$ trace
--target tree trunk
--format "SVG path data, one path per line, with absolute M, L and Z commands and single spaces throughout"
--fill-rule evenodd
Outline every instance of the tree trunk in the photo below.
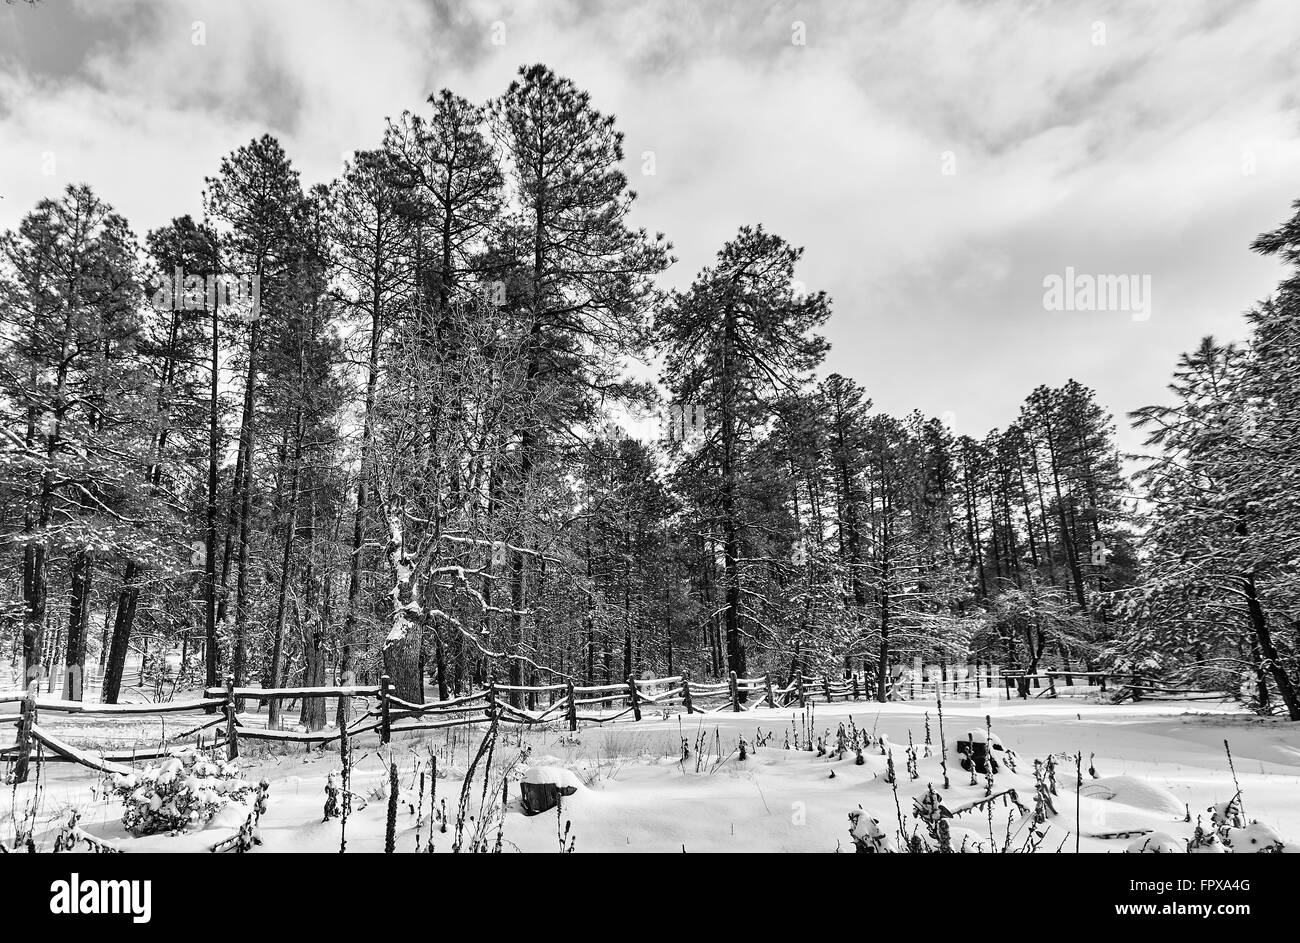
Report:
M 217 583 L 216 568 L 220 437 L 219 426 L 219 320 L 218 307 L 214 302 L 211 319 L 211 348 L 208 428 L 208 458 L 204 542 L 204 592 L 205 686 L 214 687 L 218 684 L 219 660 L 217 633 Z M 122 644 L 124 657 L 125 639 Z M 115 644 L 117 631 L 115 627 Z
M 302 463 L 304 424 L 304 409 L 299 405 L 295 412 L 293 465 L 290 473 L 289 502 L 282 555 L 273 644 L 265 680 L 269 687 L 278 687 L 280 682 L 284 632 L 292 556 L 297 528 L 300 468 Z M 268 727 L 278 730 L 281 702 L 273 699 L 268 704 Z M 299 395 L 306 397 L 305 381 Z
M 256 413 L 254 409 L 257 375 L 257 358 L 260 342 L 260 321 L 253 321 L 250 333 L 249 358 L 241 424 L 240 449 L 244 457 L 242 481 L 238 489 L 237 514 L 233 527 L 238 534 L 238 545 L 235 602 L 235 623 L 231 663 L 235 686 L 244 684 L 246 669 L 246 640 L 250 606 L 249 593 L 249 561 Z M 236 710 L 244 710 L 243 698 L 236 700 Z
M 386 551 L 393 578 L 393 587 L 390 593 L 392 604 L 392 626 L 383 646 L 383 658 L 384 670 L 393 684 L 393 693 L 399 698 L 416 703 L 424 703 L 423 685 L 420 670 L 421 628 L 423 621 L 423 613 L 420 601 L 419 578 L 405 547 L 402 521 L 397 511 L 390 511 L 388 520 L 390 536 Z
M 723 557 L 725 602 L 724 618 L 726 639 L 727 663 L 726 668 L 741 677 L 747 676 L 745 645 L 741 634 L 740 613 L 739 533 L 735 497 L 736 484 L 735 449 L 738 438 L 731 375 L 728 371 L 728 363 L 721 365 L 726 379 L 721 400 L 722 492 Z M 725 315 L 725 339 L 723 349 L 724 362 L 735 347 L 736 316 L 732 306 L 728 306 Z
M 1300 721 L 1300 701 L 1295 687 L 1284 666 L 1278 661 L 1278 653 L 1272 641 L 1267 619 L 1258 597 L 1254 574 L 1246 574 L 1242 579 L 1250 622 L 1259 646 L 1264 665 L 1270 673 L 1286 708 L 1291 721 Z
M 363 406 L 361 451 L 356 492 L 356 502 L 351 539 L 348 593 L 343 633 L 344 643 L 350 645 L 354 642 L 360 593 L 362 548 L 364 544 L 364 531 L 368 494 L 368 483 L 373 437 L 374 412 L 379 368 L 379 348 L 382 331 L 381 304 L 377 275 L 371 301 L 372 306 L 365 396 Z
M 890 649 L 891 609 L 892 594 L 890 584 L 892 577 L 893 532 L 892 521 L 893 511 L 890 471 L 883 455 L 879 455 L 881 489 L 881 525 L 879 547 L 880 590 L 879 595 L 880 619 L 880 645 L 877 669 L 877 700 L 882 703 L 888 700 L 888 680 Z
M 323 686 L 326 682 L 325 647 L 325 633 L 318 621 L 309 618 L 303 629 L 304 686 L 311 687 Z M 300 712 L 300 722 L 310 731 L 317 731 L 324 728 L 326 721 L 326 703 L 324 697 L 305 697 Z
M 101 698 L 104 703 L 113 704 L 118 703 L 129 642 L 130 630 L 135 614 L 140 589 L 135 583 L 139 570 L 138 564 L 132 559 L 127 562 L 122 580 L 122 587 L 118 594 L 116 610 L 108 655 L 104 673 Z
M 69 601 L 69 617 L 63 691 L 64 700 L 83 701 L 83 679 L 87 630 L 89 622 L 93 567 L 89 554 L 82 549 L 74 554 L 71 571 L 71 583 Z

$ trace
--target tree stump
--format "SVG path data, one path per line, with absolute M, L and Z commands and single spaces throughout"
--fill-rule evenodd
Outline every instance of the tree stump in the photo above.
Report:
M 555 808 L 561 797 L 571 796 L 577 792 L 579 784 L 576 776 L 568 770 L 548 767 L 538 767 L 529 770 L 520 783 L 521 797 L 524 813 L 531 816 L 543 813 Z

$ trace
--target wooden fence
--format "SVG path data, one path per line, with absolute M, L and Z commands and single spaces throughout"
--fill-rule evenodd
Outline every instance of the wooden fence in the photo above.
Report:
M 856 673 L 847 678 L 806 678 L 799 672 L 784 685 L 775 684 L 770 674 L 739 679 L 733 671 L 726 682 L 692 682 L 686 675 L 652 679 L 628 679 L 622 683 L 588 686 L 569 683 L 520 687 L 493 683 L 480 691 L 439 701 L 416 704 L 396 696 L 386 675 L 377 686 L 335 686 L 283 688 L 235 687 L 230 677 L 224 687 L 208 688 L 195 700 L 139 704 L 102 704 L 41 698 L 33 691 L 0 693 L 0 728 L 16 726 L 17 742 L 0 748 L 0 758 L 12 760 L 11 781 L 23 782 L 33 761 L 71 761 L 103 772 L 128 772 L 127 762 L 161 758 L 191 739 L 196 746 L 224 750 L 228 758 L 238 757 L 240 740 L 320 744 L 342 741 L 343 750 L 351 737 L 376 731 L 384 744 L 395 734 L 498 722 L 522 725 L 562 724 L 575 731 L 580 723 L 604 724 L 626 718 L 641 722 L 645 711 L 675 708 L 686 714 L 748 711 L 838 701 L 862 701 L 869 696 L 865 679 Z M 160 738 L 152 748 L 116 752 L 92 751 L 72 746 L 41 722 L 42 715 L 91 715 L 115 718 L 185 714 L 197 715 L 183 732 Z M 1077 688 L 1056 683 L 1066 675 L 1095 682 L 1104 692 L 1109 678 L 1118 697 L 1222 697 L 1222 693 L 1167 687 L 1132 675 L 1056 671 L 1033 674 L 1002 673 L 1008 699 L 1014 686 L 1022 698 L 1030 681 L 1047 685 L 1033 696 L 1057 697 Z M 315 698 L 336 699 L 336 726 L 318 730 L 280 730 L 254 726 L 236 707 L 245 700 L 267 702 Z M 1000 698 L 1001 684 L 991 687 L 976 677 L 946 681 L 913 681 L 907 689 L 914 699 L 951 698 L 975 693 Z M 365 711 L 354 717 L 353 699 L 365 699 Z M 905 700 L 895 682 L 890 696 Z M 17 713 L 3 713 L 6 704 L 17 704 Z
M 572 731 L 581 723 L 605 724 L 627 717 L 639 722 L 647 710 L 676 708 L 685 713 L 735 712 L 839 700 L 860 700 L 867 694 L 864 680 L 856 674 L 846 679 L 794 677 L 787 685 L 777 686 L 769 675 L 740 679 L 733 672 L 726 682 L 693 682 L 685 676 L 651 679 L 631 679 L 619 684 L 581 686 L 570 683 L 534 686 L 489 685 L 480 691 L 440 701 L 416 704 L 396 696 L 386 675 L 377 686 L 336 686 L 283 688 L 235 687 L 230 677 L 224 687 L 204 689 L 201 699 L 145 704 L 102 704 L 42 698 L 30 692 L 0 692 L 0 709 L 16 703 L 18 713 L 0 713 L 0 728 L 16 726 L 16 742 L 0 748 L 0 756 L 13 762 L 10 781 L 24 782 L 32 762 L 68 761 L 102 772 L 129 772 L 128 762 L 161 758 L 191 739 L 199 747 L 223 749 L 230 760 L 238 756 L 240 740 L 292 742 L 323 745 L 377 730 L 383 744 L 399 733 L 473 725 L 494 721 L 521 725 L 564 724 Z M 185 731 L 160 739 L 153 748 L 114 752 L 94 751 L 73 746 L 42 723 L 42 715 L 88 715 L 109 718 L 179 714 L 200 714 Z M 266 729 L 247 724 L 236 709 L 241 701 L 297 700 L 326 697 L 337 701 L 336 726 L 314 731 Z M 353 718 L 352 700 L 366 699 L 365 711 Z
M 1051 670 L 1034 673 L 1003 671 L 1001 677 L 1006 689 L 1006 699 L 1036 697 L 1054 698 L 1064 695 L 1093 692 L 1111 695 L 1111 699 L 1116 702 L 1129 699 L 1136 701 L 1165 699 L 1192 700 L 1221 699 L 1228 696 L 1227 692 L 1179 686 L 1153 679 L 1149 676 L 1122 672 L 1074 670 Z
M 1048 670 L 1033 672 L 993 668 L 945 678 L 905 675 L 893 680 L 890 700 L 970 699 L 1031 699 L 1106 694 L 1112 701 L 1154 699 L 1218 699 L 1226 696 L 1226 692 L 1179 686 L 1152 679 L 1146 675 L 1109 671 L 1079 670 Z

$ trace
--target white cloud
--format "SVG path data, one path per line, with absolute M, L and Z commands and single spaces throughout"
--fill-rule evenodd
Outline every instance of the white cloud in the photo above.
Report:
M 1238 333 L 1237 314 L 1276 280 L 1276 265 L 1249 255 L 1249 240 L 1287 215 L 1300 161 L 1293 48 L 1300 7 L 1288 0 L 1217 3 L 871 3 L 598 4 L 593 2 L 349 3 L 315 1 L 0 7 L 0 34 L 24 41 L 21 17 L 60 16 L 97 39 L 78 57 L 0 49 L 0 225 L 12 225 L 33 202 L 72 180 L 88 180 L 142 231 L 198 209 L 202 180 L 227 152 L 266 130 L 279 136 L 309 183 L 332 177 L 345 150 L 377 144 L 385 116 L 421 107 L 426 94 L 444 85 L 479 101 L 501 92 L 519 64 L 543 60 L 590 91 L 597 106 L 620 116 L 641 223 L 669 234 L 682 261 L 668 281 L 683 285 L 741 223 L 759 222 L 807 248 L 802 280 L 835 297 L 831 367 L 856 376 L 884 410 L 955 411 L 958 430 L 975 434 L 1007 422 L 1032 386 L 1073 376 L 1093 386 L 1117 413 L 1158 398 L 1175 357 L 1206 331 Z M 1153 320 L 1042 311 L 1041 278 L 1070 264 L 1078 271 L 1152 274 Z M 640 154 L 655 151 L 656 175 L 641 177 Z M 204 22 L 207 46 L 191 45 L 193 22 Z M 795 20 L 806 25 L 807 45 L 790 43 Z M 505 45 L 491 45 L 492 25 L 505 23 Z M 956 175 L 942 174 L 943 153 L 954 155 Z M 40 173 L 46 153 L 56 156 L 53 176 Z M 1093 45 L 1097 21 L 1105 25 L 1105 46 Z

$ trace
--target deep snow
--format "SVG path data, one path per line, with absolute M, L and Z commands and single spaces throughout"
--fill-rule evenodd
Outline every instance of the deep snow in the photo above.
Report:
M 943 708 L 951 788 L 943 789 L 936 706 L 916 703 L 819 705 L 813 713 L 813 731 L 833 749 L 837 726 L 850 722 L 882 739 L 866 749 L 860 766 L 851 750 L 841 759 L 783 747 L 793 727 L 800 738 L 807 714 L 796 709 L 682 716 L 579 729 L 502 729 L 488 792 L 488 844 L 494 844 L 502 775 L 508 779 L 510 800 L 500 827 L 504 851 L 556 852 L 566 823 L 577 852 L 851 851 L 849 814 L 860 808 L 893 841 L 918 828 L 912 802 L 932 785 L 949 808 L 986 795 L 986 778 L 960 769 L 954 743 L 984 729 L 987 712 L 994 732 L 1018 757 L 1016 773 L 1004 767 L 994 776 L 994 790 L 1014 788 L 1024 806 L 1034 806 L 1033 761 L 1056 754 L 1056 814 L 1038 836 L 1010 802 L 962 814 L 951 821 L 955 845 L 981 851 L 1038 845 L 1039 851 L 1075 851 L 1084 852 L 1120 852 L 1130 847 L 1143 830 L 1184 842 L 1200 819 L 1209 828 L 1209 806 L 1231 800 L 1235 791 L 1222 741 L 1229 740 L 1247 816 L 1291 842 L 1300 838 L 1300 725 L 1250 716 L 1227 704 L 1160 702 L 1115 706 L 1064 700 L 1024 702 L 950 702 Z M 477 747 L 482 729 L 405 734 L 384 748 L 370 735 L 356 743 L 353 790 L 360 798 L 347 826 L 348 852 L 382 851 L 386 816 L 384 760 L 396 758 L 401 782 L 397 851 L 416 850 L 418 775 L 438 761 L 437 801 L 448 809 L 447 832 L 433 831 L 434 850 L 450 850 L 463 775 Z M 264 752 L 241 758 L 245 779 L 270 781 L 269 807 L 261 822 L 262 851 L 338 851 L 340 823 L 321 821 L 327 775 L 339 768 L 338 751 L 291 747 L 279 754 Z M 177 836 L 131 837 L 121 825 L 119 801 L 99 795 L 93 773 L 67 764 L 48 765 L 39 817 L 47 841 L 75 807 L 87 832 L 127 851 L 203 851 L 238 828 L 248 810 L 228 806 L 205 828 Z M 582 786 L 555 811 L 528 818 L 521 810 L 518 781 L 531 768 L 545 777 L 570 769 Z M 21 808 L 35 792 L 31 784 L 0 797 L 0 837 L 13 838 L 11 796 Z M 934 755 L 917 759 L 918 779 L 908 777 L 906 751 L 909 733 L 922 754 L 928 710 Z M 881 742 L 892 752 L 899 792 L 888 785 Z M 422 848 L 430 834 L 427 794 L 419 827 Z M 1076 807 L 1075 752 L 1082 753 L 1083 778 Z M 480 818 L 481 784 L 476 782 L 469 811 Z M 739 738 L 747 742 L 747 759 L 738 759 Z M 682 761 L 683 738 L 692 754 Z

